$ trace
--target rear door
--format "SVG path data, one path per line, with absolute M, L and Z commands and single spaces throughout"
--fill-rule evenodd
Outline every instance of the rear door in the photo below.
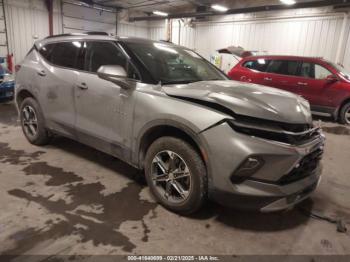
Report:
M 77 66 L 77 59 L 81 51 L 79 42 L 75 41 L 69 41 L 65 42 L 61 42 L 48 44 L 41 48 L 39 51 L 44 59 L 42 59 L 37 67 L 37 76 L 39 79 L 41 101 L 43 105 L 45 118 L 48 126 L 68 136 L 74 137 L 75 114 L 74 93 L 75 84 L 77 80 L 78 73 Z
M 299 92 L 298 87 L 296 86 L 298 70 L 300 63 L 298 60 L 294 60 L 280 59 L 276 60 L 272 59 L 269 63 L 267 67 L 266 71 L 263 76 L 262 83 L 264 85 L 273 87 L 285 90 L 290 92 L 297 93 Z
M 324 66 L 313 62 L 304 61 L 302 63 L 296 85 L 299 89 L 299 94 L 309 101 L 313 106 L 328 106 L 332 103 L 332 99 L 336 94 L 333 92 L 337 92 L 336 86 L 341 83 L 339 81 L 331 83 L 326 80 L 327 76 L 334 74 Z

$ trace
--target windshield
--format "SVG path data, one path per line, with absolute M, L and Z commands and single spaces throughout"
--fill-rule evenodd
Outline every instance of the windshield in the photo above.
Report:
M 227 77 L 211 64 L 193 51 L 185 48 L 164 43 L 154 42 L 148 43 L 127 43 L 127 45 L 132 52 L 137 56 L 148 70 L 154 79 L 162 84 L 178 84 L 212 80 L 227 80 Z
M 348 71 L 342 66 L 341 65 L 329 62 L 329 64 L 335 68 L 345 79 L 350 80 L 350 72 Z

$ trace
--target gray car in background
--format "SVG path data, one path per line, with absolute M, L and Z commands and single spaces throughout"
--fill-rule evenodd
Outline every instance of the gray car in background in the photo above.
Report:
M 225 205 L 268 212 L 289 208 L 308 197 L 316 188 L 320 178 L 320 160 L 323 152 L 324 138 L 319 128 L 313 126 L 309 105 L 303 98 L 285 91 L 252 84 L 230 81 L 228 77 L 192 50 L 165 42 L 134 38 L 116 37 L 94 33 L 77 35 L 65 35 L 50 37 L 37 42 L 22 63 L 16 77 L 16 100 L 24 133 L 29 142 L 36 145 L 48 144 L 53 134 L 61 135 L 78 141 L 114 156 L 145 172 L 147 182 L 157 201 L 170 210 L 184 214 L 192 213 L 199 209 L 209 197 Z

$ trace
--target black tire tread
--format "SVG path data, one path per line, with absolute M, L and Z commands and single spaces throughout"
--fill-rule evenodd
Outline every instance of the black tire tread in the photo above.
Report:
M 145 165 L 146 179 L 151 191 L 155 197 L 157 201 L 161 204 L 166 208 L 177 213 L 184 215 L 188 215 L 193 213 L 199 210 L 207 200 L 208 190 L 208 185 L 206 168 L 202 159 L 199 154 L 190 144 L 183 140 L 178 138 L 169 136 L 165 136 L 157 139 L 158 140 L 154 141 L 147 151 L 145 159 Z M 148 174 L 154 155 L 161 150 L 163 150 L 169 146 L 176 149 L 177 153 L 184 157 L 184 155 L 190 158 L 185 160 L 191 170 L 192 175 L 198 176 L 197 178 L 199 182 L 199 188 L 195 190 L 198 195 L 193 197 L 193 199 L 190 195 L 190 200 L 183 205 L 179 206 L 171 205 L 166 202 L 155 193 L 152 183 Z
M 350 108 L 350 102 L 347 103 L 341 107 L 339 115 L 339 122 L 342 124 L 349 124 L 346 122 L 345 115 L 346 111 Z
M 48 130 L 46 129 L 45 124 L 45 120 L 40 107 L 38 103 L 35 99 L 31 97 L 26 97 L 23 101 L 20 106 L 20 112 L 21 125 L 24 133 L 28 141 L 32 144 L 39 146 L 47 145 L 50 141 L 51 137 Z M 38 123 L 38 133 L 36 137 L 32 139 L 32 138 L 28 137 L 24 131 L 22 121 L 22 112 L 23 108 L 27 105 L 29 105 L 33 107 L 35 111 L 37 117 Z

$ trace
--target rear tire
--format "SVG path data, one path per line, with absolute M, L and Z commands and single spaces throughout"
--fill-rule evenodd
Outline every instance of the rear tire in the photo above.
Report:
M 149 148 L 146 154 L 145 161 L 145 171 L 147 183 L 156 200 L 166 208 L 174 212 L 186 215 L 196 212 L 203 205 L 207 198 L 207 177 L 205 165 L 198 152 L 188 143 L 180 139 L 172 137 L 163 137 L 156 140 Z
M 39 146 L 48 144 L 50 140 L 50 135 L 45 126 L 45 121 L 41 110 L 39 105 L 35 99 L 29 97 L 24 99 L 20 106 L 20 119 L 23 132 L 28 141 L 32 144 Z
M 349 102 L 342 106 L 342 107 L 339 114 L 339 122 L 342 124 L 350 125 L 350 102 Z

